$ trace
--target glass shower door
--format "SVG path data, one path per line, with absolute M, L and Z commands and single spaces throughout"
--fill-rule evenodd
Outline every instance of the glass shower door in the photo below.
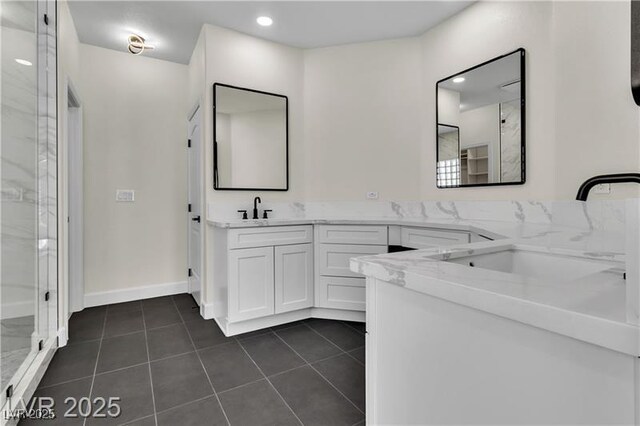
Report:
M 39 312 L 39 276 L 42 265 L 39 256 L 39 161 L 39 150 L 38 101 L 39 97 L 38 64 L 38 2 L 32 0 L 4 1 L 0 2 L 0 51 L 1 63 L 0 106 L 1 110 L 0 131 L 1 140 L 0 149 L 1 200 L 0 209 L 0 367 L 2 398 L 4 402 L 7 387 L 17 385 L 38 352 L 39 332 L 43 323 L 43 317 Z

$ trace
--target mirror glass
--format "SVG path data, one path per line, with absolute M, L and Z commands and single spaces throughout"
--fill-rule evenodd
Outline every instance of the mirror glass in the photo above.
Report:
M 216 83 L 214 89 L 214 190 L 265 190 L 288 191 L 288 100 L 286 96 Z
M 525 182 L 525 152 L 524 148 L 525 100 L 524 48 L 440 80 L 437 84 L 437 159 L 436 169 L 437 187 L 442 188 L 466 186 L 504 185 L 521 184 Z

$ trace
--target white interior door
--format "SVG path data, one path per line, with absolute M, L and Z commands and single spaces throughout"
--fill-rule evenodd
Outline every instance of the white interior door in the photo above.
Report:
M 189 128 L 188 173 L 188 201 L 189 205 L 188 222 L 188 241 L 189 291 L 198 303 L 200 303 L 202 260 L 201 256 L 202 246 L 201 242 L 203 221 L 202 216 L 201 187 L 201 115 L 200 108 L 197 108 L 195 112 L 189 121 L 188 130 Z

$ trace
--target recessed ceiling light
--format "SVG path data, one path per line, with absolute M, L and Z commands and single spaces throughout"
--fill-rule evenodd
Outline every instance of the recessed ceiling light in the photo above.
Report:
M 273 19 L 267 16 L 261 16 L 256 19 L 256 21 L 257 23 L 262 26 L 271 26 L 273 23 Z
M 15 59 L 15 61 L 19 64 L 27 66 L 32 66 L 32 63 L 29 61 L 22 59 Z
M 465 78 L 463 77 L 456 77 L 452 80 L 454 84 L 455 83 L 461 83 L 465 81 Z

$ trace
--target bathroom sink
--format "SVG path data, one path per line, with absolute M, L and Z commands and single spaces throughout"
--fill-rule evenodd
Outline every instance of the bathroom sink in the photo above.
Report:
M 453 255 L 445 261 L 473 267 L 520 275 L 538 279 L 559 281 L 570 281 L 617 267 L 617 264 L 581 257 L 547 253 L 510 246 L 506 248 L 500 248 L 496 251 L 467 255 L 458 256 Z

